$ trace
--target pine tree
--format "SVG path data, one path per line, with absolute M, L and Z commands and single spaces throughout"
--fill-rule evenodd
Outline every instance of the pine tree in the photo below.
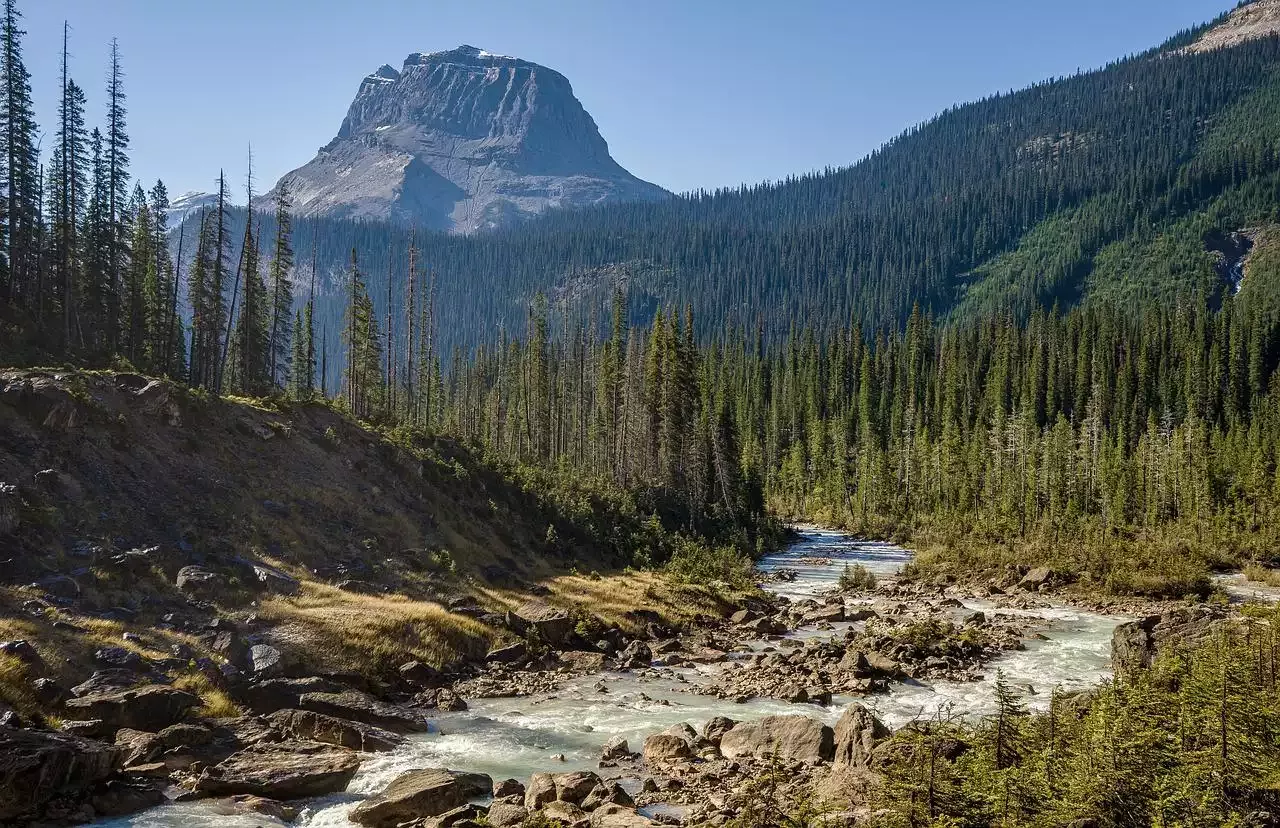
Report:
M 0 113 L 0 147 L 4 153 L 4 167 L 0 172 L 0 182 L 8 195 L 3 205 L 4 258 L 6 293 L 11 301 L 20 299 L 30 306 L 42 305 L 45 300 L 39 265 L 40 206 L 39 163 L 36 146 L 37 130 L 31 96 L 30 76 L 23 62 L 21 38 L 26 34 L 19 26 L 20 13 L 15 0 L 5 0 L 0 30 Z
M 373 303 L 369 296 L 359 267 L 357 252 L 353 247 L 350 261 L 348 303 L 344 336 L 347 354 L 344 376 L 344 402 L 348 411 L 358 418 L 369 419 L 382 413 L 385 390 L 382 373 L 381 345 Z
M 291 280 L 294 267 L 294 253 L 292 247 L 291 205 L 287 182 L 281 182 L 278 186 L 276 197 L 276 232 L 268 278 L 271 292 L 268 346 L 270 382 L 276 387 L 283 388 L 289 384 L 289 368 L 290 342 L 296 327 L 289 324 L 293 305 L 293 289 Z
M 128 157 L 127 152 L 129 140 L 126 130 L 123 82 L 123 74 L 117 41 L 113 39 L 111 43 L 107 90 L 108 106 L 107 110 L 104 152 L 107 173 L 106 192 L 106 219 L 109 230 L 108 265 L 108 282 L 111 287 L 111 294 L 118 297 L 122 295 L 128 251 L 128 226 L 126 206 L 129 193 Z M 120 319 L 117 311 L 110 314 L 108 339 L 110 351 L 117 351 Z

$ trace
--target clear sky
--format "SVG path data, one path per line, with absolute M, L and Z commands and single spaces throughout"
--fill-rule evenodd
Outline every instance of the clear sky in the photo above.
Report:
M 541 63 L 566 74 L 623 167 L 674 191 L 737 185 L 854 161 L 909 126 L 955 103 L 1098 65 L 1149 46 L 1231 8 L 1235 0 L 632 0 L 401 0 L 19 0 L 28 32 L 24 49 L 47 147 L 52 144 L 63 20 L 70 21 L 71 75 L 88 91 L 90 125 L 101 123 L 109 41 L 118 37 L 126 76 L 134 172 L 149 182 L 161 176 L 174 194 L 211 188 L 221 166 L 241 183 L 248 145 L 252 144 L 262 191 L 282 174 L 306 162 L 334 136 L 362 77 L 386 62 L 398 68 L 409 52 L 448 49 L 464 43 Z

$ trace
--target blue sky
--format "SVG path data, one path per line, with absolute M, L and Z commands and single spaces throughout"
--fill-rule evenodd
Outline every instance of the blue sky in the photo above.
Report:
M 124 62 L 135 173 L 149 182 L 161 176 L 173 192 L 210 188 L 222 166 L 240 183 L 250 142 L 262 191 L 283 173 L 308 161 L 334 135 L 362 77 L 386 62 L 398 67 L 409 52 L 441 50 L 464 43 L 542 63 L 564 73 L 609 142 L 614 158 L 636 174 L 675 191 L 729 186 L 853 162 L 898 132 L 948 106 L 1101 63 L 1147 47 L 1230 8 L 1234 0 L 789 0 L 547 0 L 543 2 L 339 0 L 19 0 L 28 33 L 24 46 L 41 124 L 53 131 L 63 19 L 71 22 L 71 75 L 89 92 L 90 124 L 101 122 L 109 40 L 118 37 Z

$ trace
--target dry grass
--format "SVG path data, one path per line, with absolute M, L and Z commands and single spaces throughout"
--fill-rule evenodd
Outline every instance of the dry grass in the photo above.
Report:
M 705 586 L 682 584 L 654 572 L 638 572 L 633 574 L 608 576 L 567 575 L 549 579 L 542 583 L 552 592 L 546 601 L 577 615 L 593 615 L 635 634 L 645 623 L 630 614 L 638 609 L 658 612 L 670 624 L 691 620 L 696 615 L 721 616 L 730 606 L 731 598 Z M 519 592 L 490 590 L 485 595 L 508 608 L 516 608 L 529 597 Z
M 210 718 L 228 718 L 242 716 L 244 712 L 225 692 L 213 686 L 203 674 L 193 673 L 179 677 L 174 683 L 175 688 L 189 692 L 200 697 L 203 705 L 196 711 L 198 715 Z
M 1247 580 L 1253 582 L 1266 584 L 1267 586 L 1280 588 L 1280 569 L 1275 569 L 1267 567 L 1255 562 L 1252 562 L 1245 565 L 1243 571 Z
M 276 627 L 272 634 L 273 642 L 306 667 L 321 671 L 360 672 L 371 673 L 391 671 L 411 658 L 439 667 L 462 659 L 484 656 L 494 635 L 493 631 L 472 619 L 449 612 L 438 604 L 395 596 L 373 596 L 347 593 L 332 586 L 307 582 L 298 596 L 269 598 L 260 604 L 258 616 Z

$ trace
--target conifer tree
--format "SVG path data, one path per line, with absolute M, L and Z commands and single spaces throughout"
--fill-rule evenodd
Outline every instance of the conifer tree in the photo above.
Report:
M 20 27 L 16 0 L 5 0 L 0 30 L 0 147 L 4 154 L 4 167 L 0 172 L 0 179 L 7 196 L 3 206 L 4 277 L 7 294 L 11 301 L 21 298 L 28 306 L 34 306 L 44 298 L 34 295 L 39 289 L 41 276 L 39 265 L 40 207 L 39 162 L 37 148 L 37 132 L 31 95 L 30 76 L 23 61 L 21 40 L 25 33 Z
M 282 181 L 277 188 L 275 217 L 276 229 L 268 278 L 270 293 L 270 320 L 268 341 L 269 369 L 270 381 L 275 387 L 284 388 L 289 384 L 290 341 L 297 328 L 290 322 L 294 302 L 292 280 L 294 260 L 291 237 L 292 233 L 291 206 L 287 183 Z

